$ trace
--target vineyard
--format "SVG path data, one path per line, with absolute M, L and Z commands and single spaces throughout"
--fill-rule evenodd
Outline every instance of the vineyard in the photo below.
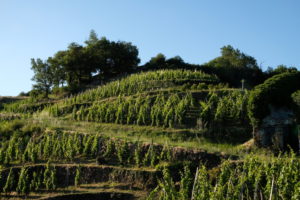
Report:
M 170 174 L 170 171 L 166 169 L 163 172 L 163 179 L 159 181 L 158 185 L 151 193 L 147 199 L 149 200 L 154 199 L 179 199 L 181 200 L 194 199 L 200 200 L 213 199 L 289 199 L 296 200 L 300 198 L 300 178 L 299 176 L 300 164 L 299 160 L 295 158 L 295 154 L 287 156 L 281 156 L 274 158 L 269 162 L 261 162 L 254 156 L 250 156 L 240 163 L 232 163 L 228 161 L 224 161 L 219 168 L 217 174 L 212 170 L 207 169 L 204 165 L 198 167 L 195 174 L 192 174 L 188 166 L 185 167 L 181 174 L 179 189 L 178 190 Z
M 67 99 L 65 103 L 67 104 L 78 103 L 85 103 L 110 97 L 119 96 L 119 95 L 126 96 L 151 90 L 159 90 L 173 87 L 187 82 L 216 84 L 219 83 L 219 79 L 213 75 L 206 74 L 200 71 L 193 72 L 188 70 L 160 70 L 162 71 L 144 72 L 146 73 L 135 74 L 120 80 L 112 82 L 94 89 L 87 91 L 82 94 L 75 97 L 76 98 Z
M 101 164 L 132 166 L 154 166 L 163 161 L 171 161 L 172 157 L 170 152 L 171 150 L 169 146 L 165 146 L 143 145 L 138 142 L 134 143 L 108 138 L 98 135 L 86 135 L 78 133 L 63 133 L 55 131 L 50 131 L 39 137 L 37 135 L 21 137 L 19 136 L 14 136 L 8 140 L 2 142 L 0 153 L 1 158 L 0 163 L 2 165 L 36 163 L 44 163 L 50 160 L 62 162 L 62 161 L 69 162 L 89 160 L 96 162 L 101 161 Z
M 141 72 L 117 79 L 66 98 L 51 98 L 39 100 L 31 97 L 0 101 L 0 199 L 82 199 L 90 197 L 96 198 L 165 200 L 206 199 L 260 199 L 291 199 L 295 200 L 300 198 L 300 161 L 297 152 L 289 151 L 275 154 L 269 149 L 259 149 L 252 143 L 252 128 L 248 113 L 249 101 L 253 96 L 250 90 L 230 87 L 216 76 L 199 71 L 183 70 L 160 70 L 156 71 Z
M 95 135 L 89 135 L 78 133 L 63 132 L 59 130 L 44 130 L 39 127 L 27 127 L 18 121 L 6 126 L 18 126 L 19 130 L 2 139 L 0 152 L 1 178 L 1 184 L 0 189 L 6 194 L 14 192 L 20 195 L 25 195 L 42 191 L 53 191 L 70 186 L 79 188 L 81 183 L 88 184 L 90 180 L 85 177 L 88 169 L 87 164 L 72 164 L 72 175 L 68 175 L 68 185 L 62 184 L 58 180 L 66 169 L 62 169 L 63 163 L 84 163 L 88 161 L 89 165 L 121 166 L 128 169 L 141 168 L 155 169 L 156 175 L 151 175 L 153 182 L 158 176 L 158 185 L 149 195 L 148 199 L 224 199 L 264 199 L 268 198 L 287 199 L 298 199 L 300 194 L 299 181 L 300 162 L 294 153 L 273 157 L 268 161 L 263 161 L 254 155 L 245 157 L 243 161 L 234 162 L 228 160 L 219 165 L 217 163 L 202 165 L 194 164 L 203 162 L 212 155 L 202 153 L 202 159 L 198 160 L 198 153 L 186 151 L 178 152 L 175 148 L 168 145 L 144 144 L 138 141 L 134 143 L 117 139 L 108 138 L 99 134 Z M 176 183 L 170 171 L 175 166 L 179 167 L 180 181 L 180 187 L 175 187 Z M 186 157 L 190 157 L 189 162 L 186 162 Z M 7 168 L 7 166 L 19 166 L 23 167 L 13 167 Z M 191 173 L 197 167 L 195 174 Z M 174 166 L 173 160 L 178 161 Z M 110 181 L 116 177 L 109 177 Z M 154 187 L 149 183 L 149 188 Z

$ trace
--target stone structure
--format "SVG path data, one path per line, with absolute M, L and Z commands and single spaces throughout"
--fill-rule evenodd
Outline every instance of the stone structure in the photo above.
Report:
M 254 135 L 255 141 L 259 146 L 268 147 L 277 150 L 286 150 L 290 147 L 297 152 L 299 151 L 299 146 L 298 127 L 296 123 L 296 119 L 294 114 L 292 110 L 282 108 L 278 109 L 270 108 L 270 114 L 263 119 L 261 125 L 254 130 Z

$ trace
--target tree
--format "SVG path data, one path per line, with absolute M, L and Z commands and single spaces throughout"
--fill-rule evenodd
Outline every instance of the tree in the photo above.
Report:
M 195 66 L 192 65 L 184 62 L 184 60 L 179 56 L 177 56 L 167 59 L 166 58 L 161 52 L 154 57 L 151 58 L 149 62 L 148 62 L 143 66 L 142 67 L 143 70 L 148 70 L 167 69 L 195 69 Z
M 54 87 L 57 87 L 62 86 L 63 88 L 65 81 L 66 83 L 66 74 L 64 70 L 65 70 L 60 60 L 62 59 L 61 56 L 63 56 L 63 53 L 58 53 L 57 52 L 55 60 L 53 57 L 49 57 L 47 60 L 51 67 L 53 78 L 53 83 Z
M 221 80 L 228 83 L 233 86 L 237 87 L 241 85 L 241 80 L 244 79 L 249 86 L 253 86 L 258 84 L 262 82 L 264 78 L 262 70 L 258 67 L 257 63 L 254 57 L 242 53 L 239 49 L 234 49 L 232 46 L 228 45 L 221 48 L 221 56 L 218 57 L 205 64 L 202 68 L 205 72 L 215 73 Z
M 149 62 L 147 62 L 144 66 L 144 68 L 149 69 L 165 69 L 166 67 L 166 58 L 164 54 L 160 53 L 158 54 L 154 57 L 151 58 Z
M 84 42 L 88 45 L 92 45 L 97 43 L 98 41 L 99 40 L 97 35 L 95 31 L 92 29 L 90 32 L 89 39 L 86 41 Z
M 32 87 L 35 89 L 43 92 L 45 96 L 47 99 L 51 89 L 51 88 L 53 85 L 53 81 L 54 77 L 53 72 L 49 63 L 45 61 L 44 63 L 40 58 L 36 59 L 31 59 L 32 68 L 31 69 L 35 72 L 33 78 L 31 79 L 37 83 Z
M 91 66 L 89 57 L 85 47 L 82 46 L 75 43 L 71 43 L 68 47 L 68 50 L 60 52 L 54 57 L 54 59 L 58 59 L 57 63 L 61 62 L 60 63 L 63 67 L 64 73 L 65 71 L 66 80 L 70 88 L 75 89 L 76 89 L 90 83 L 91 82 L 92 72 L 94 72 L 93 66 Z
M 270 67 L 269 66 L 266 72 L 266 78 L 269 78 L 275 75 L 287 72 L 296 72 L 298 71 L 297 68 L 293 67 L 288 67 L 285 65 L 279 65 L 274 69 Z
M 182 66 L 187 66 L 187 65 L 184 61 L 180 56 L 176 56 L 171 58 L 167 60 L 166 59 L 167 68 L 171 69 L 175 69 L 182 68 Z
M 87 46 L 85 47 L 89 60 L 89 64 L 92 68 L 96 74 L 96 79 L 110 78 L 121 74 L 128 73 L 132 72 L 137 66 L 140 61 L 138 57 L 138 51 L 137 47 L 128 42 L 118 41 L 119 42 L 109 41 L 107 38 L 103 37 L 97 40 L 97 37 L 92 30 L 89 40 L 86 41 Z
M 128 42 L 118 41 L 119 42 L 110 41 L 104 37 L 98 40 L 97 34 L 92 29 L 89 39 L 85 41 L 85 45 L 80 45 L 72 42 L 68 47 L 68 49 L 63 51 L 59 51 L 52 57 L 48 58 L 48 63 L 51 65 L 54 77 L 53 84 L 57 86 L 66 82 L 71 90 L 77 90 L 96 81 L 108 79 L 118 75 L 132 72 L 137 66 L 140 61 L 138 57 L 138 51 L 137 47 Z

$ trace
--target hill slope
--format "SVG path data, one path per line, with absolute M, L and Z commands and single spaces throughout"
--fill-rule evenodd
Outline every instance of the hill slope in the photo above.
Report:
M 243 160 L 247 152 L 238 145 L 249 139 L 251 130 L 245 109 L 247 105 L 248 91 L 235 88 L 229 88 L 214 75 L 209 75 L 199 71 L 177 70 L 165 70 L 135 74 L 106 84 L 65 99 L 51 99 L 45 100 L 25 99 L 3 104 L 0 114 L 0 185 L 1 197 L 19 199 L 25 196 L 29 199 L 41 199 L 94 198 L 112 196 L 118 199 L 143 199 L 160 183 L 153 197 L 159 196 L 161 191 L 167 182 L 174 193 L 181 198 L 184 193 L 176 194 L 175 183 L 181 180 L 192 180 L 192 173 L 201 164 L 203 174 L 209 174 L 211 186 L 217 180 L 226 180 L 225 174 L 226 170 L 232 175 L 238 177 L 255 165 L 265 170 L 267 164 L 258 165 L 262 159 L 247 161 L 241 171 L 234 171 L 234 165 L 239 165 Z M 284 161 L 277 162 L 283 164 L 277 169 L 278 174 L 292 175 L 292 172 L 284 171 L 285 166 L 296 168 L 293 157 L 293 164 L 286 165 Z M 221 195 L 221 188 L 225 183 L 218 182 L 217 194 Z M 240 160 L 242 161 L 231 161 L 220 166 L 223 159 Z M 247 184 L 252 188 L 253 177 L 249 175 Z M 239 179 L 235 179 L 234 188 L 242 184 Z M 263 175 L 269 181 L 271 176 Z M 199 178 L 199 183 L 203 184 L 203 180 Z M 271 193 L 266 190 L 266 197 Z M 75 193 L 70 196 L 65 193 Z M 292 179 L 297 181 L 300 177 Z

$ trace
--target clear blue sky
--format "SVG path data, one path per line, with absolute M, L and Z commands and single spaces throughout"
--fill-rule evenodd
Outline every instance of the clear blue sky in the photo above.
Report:
M 0 0 L 0 95 L 16 95 L 22 91 L 29 91 L 32 85 L 31 78 L 33 74 L 30 69 L 30 58 L 39 58 L 46 59 L 57 51 L 66 49 L 69 43 L 74 42 L 81 44 L 87 39 L 91 29 L 95 30 L 99 36 L 105 36 L 111 40 L 121 40 L 131 42 L 139 48 L 139 55 L 143 63 L 160 52 L 169 57 L 179 55 L 187 62 L 198 64 L 206 62 L 220 55 L 220 47 L 229 44 L 249 55 L 255 57 L 264 70 L 269 66 L 274 67 L 281 64 L 300 67 L 300 0 L 294 0 L 150 0 L 4 0 Z

